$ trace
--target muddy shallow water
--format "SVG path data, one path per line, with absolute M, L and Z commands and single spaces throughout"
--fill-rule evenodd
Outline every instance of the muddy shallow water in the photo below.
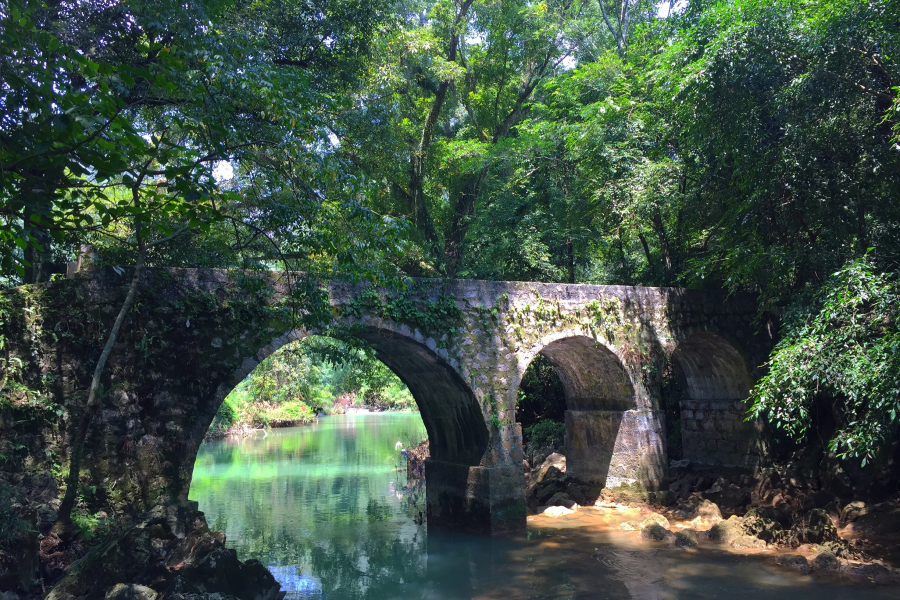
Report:
M 834 598 L 871 599 L 900 598 L 900 588 L 851 581 L 839 574 L 817 573 L 808 576 L 777 564 L 775 552 L 752 550 L 740 554 L 724 551 L 708 541 L 691 550 L 642 539 L 638 533 L 618 530 L 620 522 L 641 520 L 638 509 L 610 506 L 600 510 L 590 507 L 556 518 L 543 515 L 529 516 L 527 535 L 494 539 L 454 532 L 430 531 L 421 523 L 424 491 L 406 488 L 405 472 L 395 450 L 395 442 L 417 443 L 425 434 L 418 414 L 351 414 L 324 418 L 317 426 L 283 429 L 242 439 L 222 440 L 204 444 L 196 463 L 190 497 L 198 501 L 212 527 L 223 529 L 242 559 L 256 558 L 268 566 L 292 599 L 499 599 L 693 599 L 697 598 L 823 600 Z

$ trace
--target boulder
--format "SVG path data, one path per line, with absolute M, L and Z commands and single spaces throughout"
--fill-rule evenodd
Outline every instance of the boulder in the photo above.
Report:
M 861 501 L 853 501 L 846 505 L 842 510 L 840 514 L 840 520 L 842 524 L 852 523 L 862 516 L 868 514 L 869 508 L 865 502 Z
M 812 568 L 824 571 L 836 571 L 840 570 L 842 564 L 840 559 L 831 552 L 825 551 L 816 555 L 812 562 Z
M 823 509 L 813 509 L 805 517 L 802 532 L 803 541 L 814 544 L 821 544 L 825 542 L 838 540 L 839 538 L 837 530 L 830 517 L 827 511 Z
M 641 538 L 657 541 L 666 541 L 675 536 L 669 530 L 657 523 L 653 522 L 646 526 L 641 526 Z
M 210 532 L 202 513 L 190 507 L 183 509 L 154 511 L 155 516 L 126 531 L 123 535 L 95 548 L 69 568 L 65 575 L 49 593 L 45 600 L 153 600 L 148 593 L 159 589 L 164 597 L 218 594 L 227 594 L 241 600 L 280 600 L 280 585 L 262 564 L 256 561 L 239 562 L 235 550 L 224 548 L 224 535 L 218 532 Z
M 697 506 L 693 514 L 693 518 L 700 518 L 707 521 L 720 521 L 723 519 L 721 511 L 718 505 L 707 499 L 703 499 Z
M 577 507 L 577 503 L 562 492 L 556 492 L 550 499 L 546 501 L 546 506 L 562 506 L 572 510 Z
M 650 526 L 656 524 L 667 530 L 671 529 L 670 528 L 670 524 L 667 518 L 657 513 L 651 513 L 639 524 L 642 529 Z
M 743 518 L 741 526 L 744 534 L 757 538 L 769 544 L 791 544 L 790 517 L 781 511 L 773 507 L 756 507 L 747 512 Z
M 735 548 L 762 548 L 766 545 L 764 541 L 746 533 L 743 526 L 744 522 L 742 518 L 735 516 L 731 516 L 730 518 L 715 525 L 710 529 L 708 536 L 711 541 L 719 543 L 727 544 Z
M 734 509 L 743 507 L 750 503 L 750 490 L 729 482 L 719 479 L 708 489 L 703 492 L 703 497 L 708 500 L 728 509 Z
M 528 484 L 528 490 L 537 489 L 545 483 L 545 480 L 556 479 L 563 479 L 566 471 L 566 457 L 558 453 L 553 453 L 545 459 L 539 468 L 531 473 Z
M 105 600 L 157 600 L 158 596 L 157 592 L 151 588 L 145 586 L 134 584 L 122 584 L 120 583 L 110 588 L 106 593 Z
M 630 521 L 626 521 L 619 524 L 619 529 L 625 531 L 637 531 L 639 528 L 639 524 Z
M 698 539 L 697 532 L 689 527 L 680 531 L 675 532 L 674 536 L 675 536 L 674 542 L 677 547 L 696 547 L 698 544 Z
M 900 536 L 900 506 L 894 503 L 883 503 L 866 508 L 866 512 L 855 515 L 851 522 L 853 531 L 866 537 L 871 538 L 894 539 Z

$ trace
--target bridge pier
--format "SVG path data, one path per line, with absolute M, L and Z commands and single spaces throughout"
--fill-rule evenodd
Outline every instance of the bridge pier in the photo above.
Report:
M 603 487 L 617 487 L 622 484 L 638 483 L 648 490 L 658 490 L 667 486 L 667 462 L 664 432 L 664 416 L 661 411 L 646 409 L 626 410 L 569 410 L 565 412 L 567 475 L 583 481 L 598 484 Z
M 425 463 L 427 518 L 428 526 L 458 529 L 494 535 L 525 530 L 526 507 L 524 496 L 524 472 L 521 464 L 515 465 L 487 467 L 466 465 L 428 459 Z

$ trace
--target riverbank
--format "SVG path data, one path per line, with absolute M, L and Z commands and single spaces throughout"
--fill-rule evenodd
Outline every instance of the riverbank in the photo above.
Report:
M 259 431 L 317 424 L 320 418 L 337 415 L 374 414 L 379 413 L 418 413 L 417 409 L 403 408 L 384 408 L 361 406 L 347 406 L 336 403 L 327 411 L 305 415 L 300 418 L 281 418 L 279 413 L 273 412 L 264 414 L 263 418 L 238 420 L 224 428 L 214 422 L 204 437 L 205 442 L 230 436 L 245 437 Z
M 673 464 L 674 479 L 669 491 L 648 492 L 633 484 L 599 490 L 567 478 L 565 456 L 554 454 L 527 475 L 528 526 L 569 528 L 631 536 L 644 543 L 695 551 L 701 549 L 738 555 L 760 555 L 768 558 L 772 564 L 806 575 L 812 574 L 843 577 L 854 581 L 900 585 L 900 497 L 873 504 L 860 500 L 842 503 L 838 497 L 823 491 L 771 489 L 773 478 L 770 472 L 756 479 L 744 475 L 739 484 L 722 477 L 710 477 L 712 470 L 704 468 L 704 477 L 692 474 L 685 463 Z M 784 501 L 785 496 L 798 500 L 795 507 Z

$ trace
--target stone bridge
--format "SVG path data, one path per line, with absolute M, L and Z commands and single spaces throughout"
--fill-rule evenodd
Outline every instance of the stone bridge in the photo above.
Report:
M 256 274 L 225 270 L 145 269 L 137 301 L 106 369 L 104 404 L 87 441 L 85 483 L 91 482 L 123 510 L 143 510 L 159 502 L 186 501 L 197 450 L 224 397 L 262 360 L 283 345 L 315 332 L 356 336 L 370 343 L 379 357 L 407 385 L 419 407 L 430 440 L 431 458 L 426 462 L 427 522 L 493 533 L 522 529 L 525 522 L 522 434 L 514 416 L 519 384 L 532 359 L 542 353 L 557 370 L 567 395 L 566 446 L 569 476 L 605 487 L 637 482 L 649 490 L 667 487 L 666 425 L 661 393 L 664 371 L 674 368 L 683 390 L 680 406 L 684 458 L 703 463 L 751 465 L 758 461 L 758 426 L 743 421 L 747 393 L 772 345 L 771 332 L 758 328 L 758 310 L 753 298 L 679 289 L 460 280 L 413 280 L 405 293 L 346 282 L 327 284 L 329 327 L 301 327 L 287 306 L 316 292 L 298 285 L 290 273 Z M 30 322 L 2 324 L 14 349 L 68 409 L 69 422 L 77 422 L 102 341 L 124 297 L 130 276 L 108 268 L 79 272 L 62 281 L 5 292 L 5 301 L 32 304 Z M 35 318 L 54 338 L 36 350 Z

